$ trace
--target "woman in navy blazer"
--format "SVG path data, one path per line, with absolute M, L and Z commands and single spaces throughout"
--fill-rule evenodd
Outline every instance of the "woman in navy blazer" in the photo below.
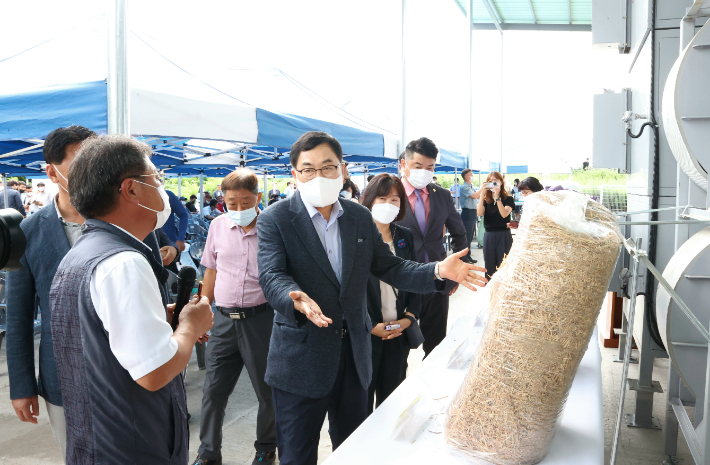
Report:
M 410 347 L 404 330 L 418 319 L 421 307 L 421 295 L 397 290 L 370 274 L 367 286 L 367 306 L 373 329 L 371 330 L 373 376 L 369 390 L 368 405 L 369 412 L 373 412 L 375 395 L 378 407 L 399 385 L 405 378 Z M 404 217 L 406 210 L 406 195 L 403 185 L 397 177 L 382 173 L 371 180 L 361 199 L 361 204 L 371 210 L 376 224 L 385 241 L 396 256 L 406 260 L 414 260 L 414 239 L 411 230 L 393 223 Z M 399 328 L 387 330 L 388 325 L 399 325 Z

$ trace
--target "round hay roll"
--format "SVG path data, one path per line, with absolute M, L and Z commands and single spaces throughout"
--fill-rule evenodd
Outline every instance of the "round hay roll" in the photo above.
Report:
M 465 454 L 499 464 L 510 465 L 536 464 L 545 457 L 552 441 L 557 423 L 577 369 L 588 344 L 619 254 L 622 240 L 616 218 L 602 205 L 574 192 L 539 192 L 526 199 L 525 211 L 510 253 L 489 284 L 493 287 L 488 321 L 476 358 L 449 409 L 445 427 L 447 443 Z

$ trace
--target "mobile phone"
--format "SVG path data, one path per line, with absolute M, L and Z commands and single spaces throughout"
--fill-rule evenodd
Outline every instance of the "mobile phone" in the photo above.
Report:
M 497 186 L 499 184 L 496 182 L 488 182 L 484 184 L 484 187 L 489 188 L 493 188 Z
M 201 295 L 203 286 L 203 281 L 200 281 L 199 284 L 197 293 L 198 299 L 201 299 L 202 293 Z
M 398 329 L 402 326 L 399 324 L 393 324 L 391 325 L 386 325 L 385 328 L 387 331 L 396 330 L 394 329 Z

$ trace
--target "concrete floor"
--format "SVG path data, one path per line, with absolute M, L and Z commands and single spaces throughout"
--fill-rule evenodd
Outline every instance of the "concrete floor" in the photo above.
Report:
M 643 465 L 654 464 L 659 465 L 668 457 L 663 454 L 664 446 L 664 430 L 643 429 L 626 427 L 624 422 L 621 429 L 617 461 L 618 465 Z M 613 358 L 618 353 L 618 349 L 602 348 L 602 370 L 605 440 L 605 463 L 609 463 L 618 410 L 619 394 L 623 364 L 614 362 Z M 665 428 L 666 393 L 668 384 L 669 359 L 654 359 L 653 379 L 659 381 L 664 390 L 663 394 L 659 393 L 654 395 L 653 416 L 659 420 L 661 427 Z M 679 431 L 677 456 L 680 464 L 695 464 L 681 431 Z M 627 390 L 624 405 L 624 414 L 634 413 L 635 393 Z M 629 379 L 638 378 L 638 364 L 631 363 L 629 367 Z M 638 358 L 638 351 L 633 350 L 633 356 Z M 690 417 L 693 418 L 692 411 L 689 411 Z
M 19 422 L 10 403 L 5 349 L 4 344 L 0 354 L 0 464 L 26 465 L 59 464 L 63 462 L 49 425 L 44 404 L 40 404 L 39 425 Z M 243 465 L 250 464 L 254 456 L 253 442 L 255 437 L 257 402 L 247 374 L 243 372 L 227 408 L 223 432 L 224 441 L 222 451 L 225 465 Z M 663 453 L 663 431 L 628 428 L 624 426 L 621 432 L 621 439 L 617 465 L 661 464 L 665 457 Z M 616 418 L 622 364 L 611 362 L 617 349 L 602 349 L 602 365 L 605 429 L 605 462 L 608 463 Z M 190 426 L 190 457 L 194 458 L 199 445 L 199 422 L 204 372 L 198 370 L 194 354 L 187 374 L 188 408 L 192 415 Z M 449 322 L 453 322 L 466 310 L 471 291 L 461 287 L 451 300 Z M 659 380 L 665 391 L 667 387 L 668 371 L 668 360 L 659 360 L 655 363 L 654 378 Z M 327 432 L 327 419 L 320 438 L 319 464 L 330 455 L 331 444 Z M 665 416 L 665 394 L 656 394 L 653 413 L 663 424 Z M 679 458 L 681 464 L 693 464 L 685 440 L 679 439 Z M 410 353 L 409 364 L 410 370 L 415 369 L 421 361 L 424 353 L 419 349 Z M 625 403 L 625 412 L 633 412 L 633 393 L 628 391 Z M 482 264 L 482 252 L 475 249 L 474 256 Z M 638 367 L 632 364 L 630 370 L 630 377 L 635 377 Z

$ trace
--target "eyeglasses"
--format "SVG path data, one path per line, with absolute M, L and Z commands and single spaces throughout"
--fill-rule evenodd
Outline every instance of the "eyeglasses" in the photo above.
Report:
M 151 174 L 147 174 L 134 176 L 132 177 L 155 177 L 153 178 L 161 184 L 159 185 L 165 185 L 166 176 L 164 174 L 160 173 L 155 173 Z
M 311 180 L 315 178 L 318 171 L 320 171 L 323 177 L 331 179 L 334 179 L 338 177 L 340 164 L 335 165 L 326 165 L 319 169 L 307 168 L 300 170 L 294 170 L 301 174 L 306 181 Z

